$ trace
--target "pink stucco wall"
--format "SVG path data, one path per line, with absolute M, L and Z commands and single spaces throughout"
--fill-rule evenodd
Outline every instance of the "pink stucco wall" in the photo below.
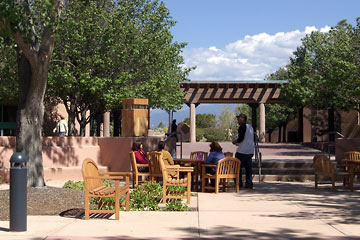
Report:
M 142 142 L 144 146 L 144 151 L 151 151 L 156 150 L 158 142 L 164 139 L 164 137 L 110 137 L 106 138 L 94 137 L 67 137 L 63 138 L 55 137 L 43 137 L 42 141 L 43 145 L 43 163 L 45 180 L 81 180 L 81 166 L 84 159 L 91 158 L 97 162 L 101 170 L 116 171 L 131 171 L 131 167 L 129 155 L 133 142 Z M 0 174 L 5 180 L 8 179 L 9 167 L 9 159 L 15 150 L 15 137 L 0 137 Z M 171 149 L 175 143 L 174 138 L 167 139 L 167 148 Z

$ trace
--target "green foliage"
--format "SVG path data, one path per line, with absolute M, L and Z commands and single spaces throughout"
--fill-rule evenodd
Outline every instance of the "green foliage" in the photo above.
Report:
M 228 140 L 226 141 L 232 140 L 231 137 L 232 133 L 233 135 L 235 131 L 236 133 L 237 123 L 236 117 L 235 115 L 230 109 L 228 106 L 225 106 L 222 111 L 222 113 L 218 116 L 219 120 L 218 124 L 220 129 L 225 133 L 225 139 L 223 140 Z
M 0 36 L 0 55 L 2 59 L 0 63 L 0 102 L 5 103 L 10 102 L 17 102 L 18 96 L 18 87 L 17 74 L 18 72 L 16 58 L 16 51 L 14 51 L 15 43 L 9 39 L 5 40 L 6 39 Z
M 292 105 L 287 102 L 283 103 L 285 104 L 267 104 L 265 105 L 266 113 L 266 130 L 270 133 L 278 127 L 287 124 L 290 120 L 294 118 L 296 114 L 296 109 L 294 109 Z M 287 80 L 288 78 L 288 72 L 286 68 L 281 68 L 276 71 L 270 75 L 266 76 L 265 80 Z
M 183 58 L 180 54 L 186 43 L 172 43 L 172 37 L 170 30 L 175 24 L 163 2 L 149 0 L 124 0 L 103 2 L 95 0 L 89 1 L 67 1 L 65 6 L 53 59 L 51 73 L 49 77 L 49 95 L 61 98 L 66 104 L 68 113 L 76 116 L 82 129 L 89 122 L 91 117 L 96 114 L 120 105 L 121 99 L 131 97 L 148 98 L 150 106 L 154 108 L 161 108 L 165 110 L 180 109 L 183 102 L 184 93 L 180 92 L 180 82 L 186 81 L 190 68 L 182 68 Z M 90 117 L 84 114 L 90 109 Z
M 130 208 L 131 210 L 142 211 L 155 211 L 159 209 L 159 206 L 158 206 L 160 199 L 162 195 L 162 188 L 159 184 L 152 182 L 146 182 L 145 184 L 141 185 L 137 185 L 135 189 L 130 193 Z
M 0 177 L 0 184 L 4 183 L 3 182 L 3 179 L 1 175 Z
M 184 211 L 188 210 L 188 207 L 185 203 L 184 205 L 181 200 L 173 200 L 169 202 L 166 205 L 166 210 L 169 211 Z
M 181 186 L 169 186 L 168 189 L 169 194 L 172 195 L 185 195 L 186 190 L 185 187 Z
M 205 139 L 206 140 L 204 137 L 205 131 L 205 129 L 201 128 L 197 128 L 196 131 L 196 141 L 201 141 Z
M 212 114 L 196 114 L 196 128 L 215 128 L 217 124 L 216 115 Z M 184 123 L 190 126 L 190 118 L 185 118 L 183 122 L 182 122 L 178 124 Z
M 344 110 L 355 109 L 359 110 L 360 96 L 360 80 L 359 75 L 360 65 L 358 64 L 359 42 L 360 37 L 359 32 L 359 19 L 357 19 L 357 27 L 353 27 L 345 21 L 340 22 L 328 32 L 313 32 L 302 39 L 302 45 L 298 47 L 294 55 L 288 68 L 289 83 L 284 87 L 284 91 L 287 101 L 295 106 L 301 107 L 305 106 L 317 109 L 321 109 L 336 108 Z
M 76 190 L 82 190 L 83 192 L 84 188 L 84 182 L 82 181 L 74 181 L 70 180 L 64 183 L 63 188 L 66 188 Z
M 161 121 L 158 125 L 158 127 L 156 128 L 164 129 L 164 123 Z
M 222 129 L 214 128 L 207 128 L 206 130 L 205 128 L 204 137 L 206 138 L 207 142 L 220 141 L 224 141 L 226 136 L 226 132 Z

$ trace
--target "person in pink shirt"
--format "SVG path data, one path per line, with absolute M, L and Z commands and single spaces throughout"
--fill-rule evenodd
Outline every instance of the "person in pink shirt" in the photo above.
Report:
M 142 143 L 138 143 L 134 142 L 132 148 L 133 151 L 135 155 L 136 161 L 139 164 L 146 164 L 148 163 L 147 156 L 145 152 L 142 147 Z M 147 172 L 150 170 L 146 167 L 139 167 L 138 170 L 140 172 Z

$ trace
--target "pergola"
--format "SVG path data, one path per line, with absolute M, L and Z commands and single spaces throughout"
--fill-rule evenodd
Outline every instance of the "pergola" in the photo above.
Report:
M 186 93 L 184 101 L 190 108 L 190 142 L 196 142 L 196 112 L 195 110 L 198 105 L 202 103 L 247 103 L 252 109 L 252 124 L 255 132 L 257 119 L 256 112 L 257 107 L 259 107 L 260 126 L 259 127 L 259 138 L 260 142 L 265 142 L 265 103 L 282 103 L 281 92 L 281 84 L 286 84 L 287 80 L 277 80 L 273 81 L 265 80 L 251 80 L 225 81 L 219 80 L 217 81 L 199 81 L 181 82 L 181 91 Z

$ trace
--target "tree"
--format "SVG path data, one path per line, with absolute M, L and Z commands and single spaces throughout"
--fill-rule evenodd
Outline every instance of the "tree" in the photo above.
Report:
M 266 129 L 269 134 L 269 141 L 271 141 L 271 135 L 273 131 L 277 128 L 279 129 L 279 141 L 281 141 L 281 127 L 285 128 L 284 129 L 284 133 L 286 132 L 285 129 L 288 122 L 293 118 L 296 111 L 288 102 L 286 102 L 282 104 L 267 104 L 265 105 L 266 115 Z M 288 71 L 286 67 L 282 67 L 273 73 L 270 74 L 265 77 L 265 80 L 287 80 L 288 78 Z
M 235 115 L 230 109 L 228 106 L 226 106 L 222 109 L 222 113 L 218 116 L 218 122 L 219 128 L 225 132 L 226 134 L 226 140 L 231 140 L 231 134 L 232 134 L 236 131 L 237 125 Z
M 158 128 L 164 129 L 164 123 L 161 121 L 158 125 L 157 129 Z
M 2 58 L 0 65 L 0 103 L 15 103 L 18 98 L 18 89 L 17 72 L 16 51 L 14 51 L 15 45 L 14 41 L 10 38 L 5 38 L 0 36 L 0 55 Z
M 355 55 L 356 51 L 354 37 L 356 32 L 352 26 L 345 21 L 341 21 L 327 33 L 323 33 L 318 31 L 314 32 L 302 39 L 302 45 L 298 47 L 293 57 L 289 66 L 289 82 L 287 86 L 284 90 L 287 100 L 294 105 L 300 106 L 306 106 L 315 109 L 328 109 L 328 131 L 334 131 L 334 114 L 336 109 L 346 110 L 353 109 L 359 110 L 359 88 L 360 80 L 358 76 L 359 68 Z
M 75 116 L 80 123 L 81 135 L 83 135 L 85 126 L 94 115 L 121 105 L 121 99 L 131 97 L 148 98 L 150 107 L 155 108 L 161 108 L 168 111 L 181 108 L 184 95 L 180 90 L 180 82 L 187 81 L 186 77 L 191 69 L 182 67 L 183 59 L 180 53 L 185 43 L 173 43 L 170 28 L 176 23 L 171 18 L 167 9 L 164 4 L 157 1 L 147 0 L 134 0 L 106 1 L 90 0 L 86 6 L 80 1 L 67 1 L 60 30 L 62 36 L 57 44 L 56 53 L 57 58 L 53 70 L 52 81 L 50 81 L 51 95 L 60 97 L 67 107 L 70 119 L 74 122 Z M 77 13 L 81 11 L 81 16 Z M 85 114 L 90 111 L 89 115 Z
M 214 114 L 196 114 L 196 128 L 216 128 L 217 123 L 216 119 L 216 115 Z M 178 124 L 184 123 L 190 126 L 190 118 L 185 118 L 183 122 L 182 122 Z
M 28 186 L 44 186 L 42 159 L 42 154 L 41 133 L 44 111 L 44 106 L 43 101 L 47 83 L 49 63 L 53 52 L 55 36 L 64 0 L 41 1 L 37 0 L 18 1 L 8 0 L 4 0 L 0 2 L 0 29 L 1 35 L 5 35 L 13 39 L 16 44 L 19 87 L 19 96 L 17 118 L 16 151 L 24 153 L 28 159 Z

